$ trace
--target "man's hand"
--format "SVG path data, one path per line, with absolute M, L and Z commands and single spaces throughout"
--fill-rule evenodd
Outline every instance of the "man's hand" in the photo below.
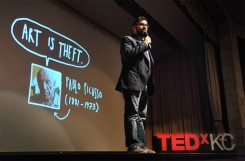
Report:
M 151 44 L 151 38 L 148 36 L 146 36 L 144 40 L 144 41 L 147 45 Z

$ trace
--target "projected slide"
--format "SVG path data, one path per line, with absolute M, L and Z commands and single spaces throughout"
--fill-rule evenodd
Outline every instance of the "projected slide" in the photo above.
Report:
M 82 47 L 77 43 L 71 39 L 37 22 L 27 18 L 18 18 L 11 24 L 11 33 L 15 41 L 28 52 L 46 60 L 46 66 L 48 66 L 50 60 L 63 65 L 71 66 L 71 68 L 84 68 L 88 66 L 90 58 L 88 52 Z M 37 64 L 32 64 L 31 69 L 30 89 L 29 90 L 28 103 L 42 107 L 60 110 L 60 105 L 62 89 L 61 90 L 62 77 L 62 73 L 49 68 L 44 67 Z M 99 111 L 99 104 L 97 101 L 93 102 L 83 101 L 76 97 L 70 96 L 70 93 L 76 94 L 82 90 L 85 95 L 89 94 L 95 99 L 101 99 L 103 95 L 101 91 L 95 87 L 92 87 L 85 83 L 82 85 L 74 79 L 66 77 L 66 87 L 71 92 L 65 94 L 64 103 L 65 101 L 65 106 L 71 105 L 88 109 L 97 112 Z M 57 112 L 54 112 L 54 117 L 63 120 L 69 116 L 70 112 L 70 108 L 67 113 L 63 118 L 59 117 Z M 46 39 L 46 47 L 44 43 Z

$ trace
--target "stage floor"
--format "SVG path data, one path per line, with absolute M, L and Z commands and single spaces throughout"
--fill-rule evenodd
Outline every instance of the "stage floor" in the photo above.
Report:
M 231 153 L 173 153 L 167 153 L 145 154 L 138 154 L 123 152 L 2 152 L 0 155 L 0 160 L 3 161 L 59 161 L 113 161 L 191 161 L 189 160 L 196 161 L 209 160 L 216 161 L 245 161 L 245 154 Z

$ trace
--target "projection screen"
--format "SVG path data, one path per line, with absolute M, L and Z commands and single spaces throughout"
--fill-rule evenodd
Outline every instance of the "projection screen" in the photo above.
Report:
M 0 114 L 0 152 L 51 151 L 117 151 L 124 150 L 123 105 L 122 95 L 118 92 L 114 90 L 121 67 L 119 50 L 120 40 L 86 19 L 82 16 L 75 15 L 64 8 L 59 7 L 47 0 L 23 0 L 19 1 L 11 0 L 1 0 L 0 37 L 1 52 L 0 67 Z

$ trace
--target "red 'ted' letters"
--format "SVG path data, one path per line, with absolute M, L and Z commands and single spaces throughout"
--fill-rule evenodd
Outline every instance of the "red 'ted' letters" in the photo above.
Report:
M 167 147 L 167 140 L 170 140 L 172 145 L 172 150 L 175 151 L 194 151 L 198 149 L 200 145 L 200 142 L 198 136 L 194 134 L 159 134 L 158 133 L 157 138 L 161 139 L 162 145 L 162 151 L 167 151 L 169 147 Z M 204 138 L 207 136 L 203 135 L 203 139 Z

